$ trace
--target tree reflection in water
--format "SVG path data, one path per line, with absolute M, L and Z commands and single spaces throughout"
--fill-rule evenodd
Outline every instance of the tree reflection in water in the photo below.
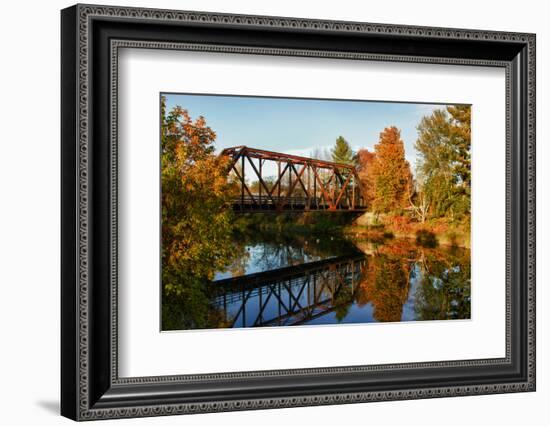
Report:
M 382 322 L 412 320 L 470 319 L 470 250 L 450 247 L 427 248 L 416 245 L 409 240 L 402 240 L 392 240 L 388 243 L 371 247 L 367 271 L 357 296 L 357 302 L 362 305 L 372 304 L 374 320 Z M 413 306 L 412 313 L 404 308 L 406 304 Z
M 432 250 L 422 251 L 420 259 L 415 264 L 411 271 L 411 279 L 418 281 L 416 289 L 414 308 L 418 318 L 424 320 L 437 320 L 470 318 L 471 308 L 470 276 L 471 272 L 470 257 L 470 251 L 455 248 L 447 251 L 443 255 L 440 251 Z
M 412 240 L 401 239 L 389 240 L 382 244 L 368 241 L 351 241 L 335 237 L 297 236 L 279 236 L 268 243 L 252 238 L 242 239 L 235 246 L 234 255 L 225 271 L 219 271 L 214 282 L 203 282 L 193 287 L 193 305 L 184 306 L 175 298 L 163 298 L 163 330 L 173 329 L 277 326 L 281 325 L 386 322 L 425 320 L 470 319 L 470 251 L 466 249 L 444 247 L 428 248 L 420 247 Z

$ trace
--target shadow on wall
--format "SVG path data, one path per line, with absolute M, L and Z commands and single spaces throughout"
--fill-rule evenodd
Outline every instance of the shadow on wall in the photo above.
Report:
M 48 401 L 36 401 L 36 405 L 49 413 L 57 416 L 60 415 L 60 406 L 59 401 L 55 400 L 50 400 Z

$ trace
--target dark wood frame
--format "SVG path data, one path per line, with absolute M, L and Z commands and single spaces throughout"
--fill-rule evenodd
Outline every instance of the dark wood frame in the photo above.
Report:
M 63 10 L 61 16 L 62 38 L 62 120 L 62 189 L 61 380 L 61 414 L 76 420 L 298 406 L 510 392 L 535 390 L 535 35 L 527 34 L 345 22 L 81 5 Z M 116 158 L 116 125 L 117 49 L 123 47 L 208 50 L 273 55 L 295 55 L 349 59 L 493 66 L 506 68 L 507 113 L 506 220 L 507 341 L 506 358 L 371 366 L 328 367 L 319 369 L 283 370 L 186 376 L 119 378 L 117 373 L 116 200 L 117 189 Z

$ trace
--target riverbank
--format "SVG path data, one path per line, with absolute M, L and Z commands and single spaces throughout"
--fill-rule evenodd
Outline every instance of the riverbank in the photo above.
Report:
M 444 245 L 460 247 L 469 249 L 471 241 L 470 225 L 468 221 L 456 222 L 451 222 L 447 219 L 443 218 L 437 219 L 432 219 L 422 223 L 414 221 L 405 216 L 380 216 L 375 223 L 370 223 L 365 220 L 358 220 L 348 226 L 344 227 L 342 231 L 346 235 L 377 240 L 381 240 L 391 238 L 401 238 L 414 239 L 418 244 L 429 246 L 434 246 L 439 244 Z
M 250 213 L 236 216 L 233 224 L 235 233 L 243 235 L 249 234 L 306 236 L 311 235 L 326 235 L 368 239 L 381 242 L 393 238 L 405 238 L 415 240 L 418 244 L 429 247 L 441 245 L 470 248 L 470 226 L 468 221 L 452 222 L 445 218 L 432 219 L 422 223 L 412 220 L 406 216 L 400 216 L 380 215 L 376 218 L 370 214 L 359 217 L 347 214 L 326 212 L 301 212 L 303 213 L 260 214 Z
M 305 235 L 314 234 L 337 235 L 343 235 L 345 228 L 351 225 L 355 217 L 347 214 L 327 212 L 301 212 L 299 213 L 283 213 L 263 214 L 253 213 L 236 215 L 233 226 L 236 233 L 260 232 L 263 234 L 301 234 Z

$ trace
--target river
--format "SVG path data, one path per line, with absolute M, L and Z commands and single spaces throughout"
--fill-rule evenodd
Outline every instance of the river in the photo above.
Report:
M 470 319 L 470 250 L 448 246 L 424 247 L 409 239 L 388 239 L 381 241 L 373 241 L 325 235 L 279 235 L 266 241 L 252 238 L 241 238 L 235 241 L 235 258 L 226 269 L 215 273 L 213 280 L 204 284 L 210 318 L 216 318 L 206 326 L 198 327 L 188 326 L 178 328 L 229 328 L 306 325 L 466 319 Z

